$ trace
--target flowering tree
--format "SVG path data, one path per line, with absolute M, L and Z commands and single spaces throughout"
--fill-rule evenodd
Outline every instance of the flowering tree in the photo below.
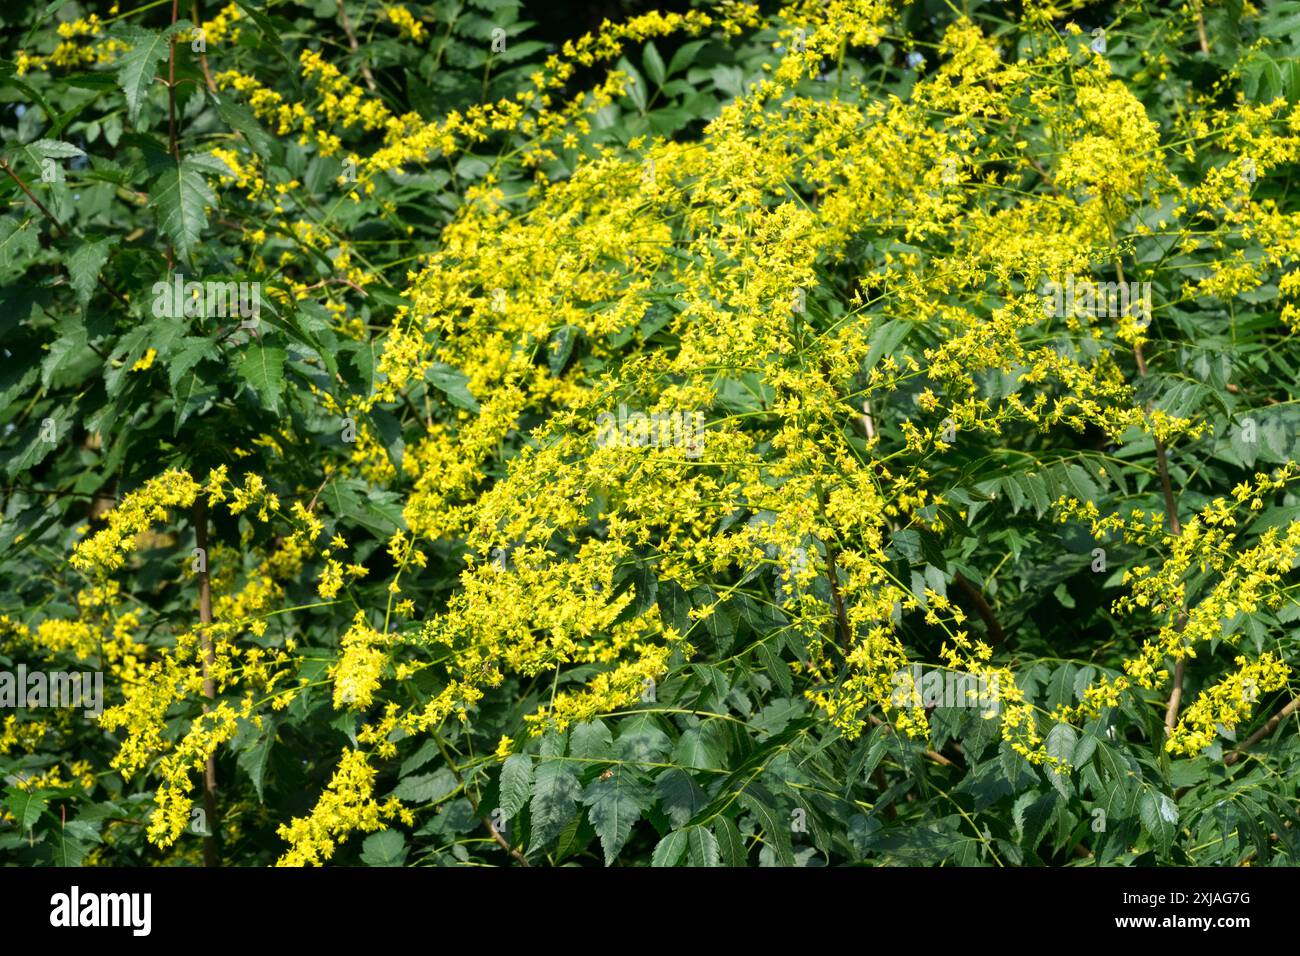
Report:
M 226 7 L 210 19 L 157 10 L 29 12 L 7 32 L 7 210 L 0 219 L 6 310 L 3 656 L 34 670 L 106 674 L 102 715 L 32 707 L 3 717 L 0 764 L 9 781 L 0 852 L 36 862 L 370 863 L 673 864 L 1295 862 L 1297 469 L 1292 389 L 1300 222 L 1288 193 L 1300 132 L 1285 21 L 1209 5 L 1027 3 L 1016 21 L 868 0 L 797 0 L 770 14 L 742 2 L 633 16 L 547 47 L 512 0 L 421 6 Z

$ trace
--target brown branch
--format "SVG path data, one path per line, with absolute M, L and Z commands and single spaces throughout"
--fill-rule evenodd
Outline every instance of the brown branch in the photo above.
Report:
M 473 813 L 482 820 L 495 842 L 522 866 L 531 867 L 523 853 L 510 845 L 509 841 L 501 834 L 489 816 L 480 814 L 478 801 L 471 792 L 455 763 L 452 759 L 439 735 L 434 731 L 433 739 L 448 766 L 470 803 Z
M 351 50 L 355 53 L 359 50 L 357 38 L 345 10 L 344 0 L 337 0 L 337 6 L 341 25 L 349 42 Z M 367 64 L 362 60 L 359 65 L 368 89 L 373 93 L 377 91 L 375 81 Z
M 309 513 L 314 512 L 320 494 L 323 490 L 325 486 L 329 481 L 329 476 L 327 475 L 313 495 L 307 509 Z
M 5 159 L 0 158 L 0 167 L 20 188 L 49 221 L 62 237 L 68 237 L 72 235 L 57 219 L 54 215 L 35 195 L 24 181 L 8 163 Z M 128 300 L 101 277 L 97 275 L 97 283 L 116 298 L 124 305 L 129 305 Z M 107 361 L 107 356 L 91 343 L 87 343 L 91 349 L 103 359 Z
M 947 767 L 957 767 L 957 764 L 937 751 L 928 749 L 922 752 L 926 758 L 940 765 Z M 873 714 L 868 716 L 873 725 L 886 727 L 886 734 L 893 732 L 893 727 L 876 715 Z
M 1243 758 L 1248 750 L 1275 730 L 1283 720 L 1300 709 L 1300 697 L 1294 698 L 1266 723 L 1235 750 L 1225 756 L 1225 764 L 1231 766 Z
M 1169 472 L 1167 447 L 1161 439 L 1154 437 L 1158 469 L 1167 520 L 1171 533 L 1175 536 L 1181 536 L 1182 530 Z M 1167 736 L 1172 734 L 1176 725 L 1182 698 L 1186 664 L 1186 657 L 1179 657 L 1175 663 L 1172 687 L 1166 710 L 1164 722 Z M 1141 342 L 1134 342 L 1133 351 L 1139 375 L 1145 378 L 1148 369 Z M 1117 277 L 1121 285 L 1126 283 L 1122 263 L 1117 255 L 1115 262 Z M 1184 611 L 1180 616 L 1178 624 L 1179 634 L 1186 623 L 1188 617 Z M 1150 403 L 1146 411 L 1150 412 Z
M 20 188 L 62 235 L 67 236 L 67 232 L 52 213 L 35 195 L 21 178 L 4 159 L 0 157 L 0 167 L 18 184 Z
M 176 132 L 175 97 L 175 52 L 176 42 L 174 29 L 178 19 L 179 7 L 179 0 L 173 0 L 171 16 L 171 23 L 173 30 L 169 40 L 168 95 L 169 141 L 174 160 L 179 164 L 180 160 Z
M 210 72 L 206 52 L 206 36 L 204 39 L 204 49 L 199 55 L 199 60 L 202 71 L 204 75 L 207 88 L 211 92 L 216 92 L 216 86 Z M 202 22 L 200 4 L 199 0 L 194 0 L 192 7 L 192 16 L 196 27 Z

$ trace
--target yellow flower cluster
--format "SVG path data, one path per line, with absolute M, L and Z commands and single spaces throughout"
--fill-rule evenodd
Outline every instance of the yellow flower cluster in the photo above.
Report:
M 108 515 L 108 526 L 77 545 L 70 562 L 77 570 L 107 573 L 120 568 L 133 547 L 136 537 L 150 528 L 153 524 L 167 521 L 170 510 L 190 507 L 200 491 L 200 486 L 187 472 L 172 469 L 148 481 L 140 488 L 127 495 Z
M 386 820 L 397 818 L 408 824 L 413 820 L 409 810 L 403 810 L 395 797 L 381 804 L 373 798 L 375 771 L 362 751 L 345 750 L 330 782 L 310 815 L 279 827 L 278 833 L 290 846 L 277 863 L 281 866 L 317 865 L 331 858 L 339 843 L 346 841 L 348 835 L 354 831 L 373 832 L 384 828 Z
M 1166 742 L 1166 751 L 1194 757 L 1211 745 L 1221 731 L 1232 731 L 1253 712 L 1262 695 L 1285 687 L 1291 669 L 1273 654 L 1266 652 L 1255 661 L 1249 663 L 1245 657 L 1236 657 L 1238 670 L 1204 691 L 1186 711 Z
M 803 695 L 850 739 L 883 717 L 902 735 L 929 737 L 926 709 L 897 702 L 895 676 L 911 664 L 903 626 L 932 640 L 946 666 L 996 687 L 1001 739 L 1030 763 L 1065 772 L 1044 744 L 1042 717 L 945 594 L 896 579 L 899 542 L 919 532 L 940 533 L 965 518 L 935 475 L 967 437 L 1062 428 L 1167 443 L 1203 435 L 1207 423 L 1145 407 L 1125 370 L 1144 337 L 1134 324 L 1045 315 L 1038 287 L 1066 276 L 1122 268 L 1133 249 L 1116 235 L 1139 209 L 1173 204 L 1180 224 L 1232 203 L 1231 225 L 1271 237 L 1268 261 L 1225 265 L 1173 292 L 1174 302 L 1236 291 L 1300 256 L 1300 224 L 1236 197 L 1230 173 L 1190 188 L 1170 171 L 1157 127 L 1103 58 L 1053 44 L 1009 62 L 997 40 L 961 18 L 942 34 L 936 68 L 919 76 L 910 97 L 808 96 L 827 59 L 883 39 L 894 7 L 871 0 L 798 0 L 766 20 L 749 4 L 637 17 L 564 45 L 519 95 L 430 121 L 392 111 L 313 49 L 299 59 L 312 102 L 292 103 L 254 77 L 227 70 L 214 78 L 276 129 L 327 156 L 349 154 L 367 191 L 377 176 L 510 133 L 526 140 L 514 160 L 537 173 L 523 208 L 490 176 L 469 189 L 436 248 L 411 267 L 393 322 L 376 341 L 375 389 L 357 402 L 357 441 L 321 477 L 403 485 L 402 523 L 374 568 L 386 608 L 357 608 L 339 634 L 310 635 L 314 658 L 266 627 L 304 576 L 324 604 L 347 601 L 372 568 L 348 561 L 301 489 L 219 467 L 204 481 L 171 469 L 126 495 L 70 561 L 94 579 L 76 620 L 0 626 L 23 643 L 103 659 L 125 683 L 102 725 L 123 735 L 114 766 L 128 776 L 155 765 L 161 781 L 148 837 L 166 847 L 188 826 L 194 773 L 239 730 L 307 693 L 309 659 L 337 708 L 360 715 L 356 749 L 346 750 L 312 812 L 281 827 L 287 865 L 323 863 L 352 832 L 374 832 L 411 811 L 375 799 L 376 759 L 392 758 L 402 736 L 436 733 L 452 716 L 466 721 L 490 692 L 511 678 L 552 680 L 557 689 L 521 719 L 532 735 L 633 706 L 672 668 L 691 658 L 739 592 L 717 584 L 769 571 L 792 596 L 781 608 Z M 1157 614 L 1159 629 L 1115 677 L 1099 680 L 1053 718 L 1076 722 L 1168 680 L 1166 665 L 1221 637 L 1235 615 L 1276 607 L 1300 546 L 1300 522 L 1266 531 L 1251 548 L 1236 549 L 1237 524 L 1298 475 L 1292 464 L 1211 502 L 1175 536 L 1159 512 L 1102 513 L 1095 502 L 1063 497 L 1059 516 L 1163 553 L 1160 565 L 1129 567 L 1117 612 Z M 721 109 L 692 144 L 635 138 L 624 147 L 590 145 L 590 116 L 628 88 L 617 70 L 569 102 L 556 102 L 580 67 L 614 62 L 632 44 L 670 35 L 731 34 L 761 25 L 775 27 L 782 60 Z M 108 575 L 122 568 L 141 534 L 201 500 L 235 522 L 249 564 L 210 554 L 213 616 L 146 655 L 135 642 L 143 613 L 125 609 Z M 373 282 L 358 246 L 315 219 L 285 214 L 295 183 L 272 183 L 234 148 L 215 147 L 238 190 L 273 213 L 248 239 L 259 248 L 273 233 L 287 297 L 308 298 L 320 285 L 293 268 L 324 253 L 336 279 L 360 290 Z M 1168 749 L 1193 754 L 1246 717 L 1242 693 L 1279 689 L 1289 670 L 1268 653 L 1214 686 L 1185 713 Z M 400 466 L 362 415 L 403 399 L 438 368 L 458 370 L 473 400 L 407 429 Z M 633 403 L 650 415 L 700 412 L 703 428 L 690 441 L 602 442 L 601 417 Z M 1300 137 L 1269 133 L 1279 107 L 1216 119 L 1222 139 L 1274 166 L 1300 157 Z M 446 603 L 425 607 L 403 576 L 449 540 L 465 546 L 465 569 Z M 1020 188 L 1035 169 L 1016 114 L 1030 77 L 1056 172 L 1046 191 Z M 625 573 L 641 563 L 696 604 L 683 619 L 670 619 Z M 842 301 L 821 279 L 826 263 L 844 264 L 867 231 L 891 239 L 854 253 L 859 286 Z M 422 39 L 424 23 L 399 5 L 384 12 L 408 39 Z M 902 447 L 883 452 L 881 408 L 893 410 Z M 253 442 L 276 456 L 296 440 L 283 428 Z M 541 167 L 563 152 L 575 159 L 553 182 Z M 0 751 L 37 731 L 5 723 Z M 369 328 L 339 309 L 340 325 L 368 344 Z M 232 37 L 237 7 L 203 27 Z M 546 362 L 577 340 L 584 362 Z M 186 723 L 173 715 L 182 700 L 205 709 Z M 426 670 L 437 679 L 415 691 L 411 677 Z M 830 602 L 809 593 L 824 578 Z M 328 411 L 348 414 L 320 390 Z

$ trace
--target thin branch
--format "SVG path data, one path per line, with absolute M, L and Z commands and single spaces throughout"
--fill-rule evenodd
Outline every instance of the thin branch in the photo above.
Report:
M 1283 720 L 1300 709 L 1300 697 L 1292 698 L 1292 700 L 1234 751 L 1225 756 L 1225 764 L 1231 766 L 1244 757 L 1249 749 L 1273 732 Z
M 438 734 L 434 731 L 433 739 L 448 766 L 470 803 L 473 813 L 482 820 L 494 841 L 523 867 L 531 867 L 524 854 L 512 846 L 509 842 L 499 831 L 489 816 L 485 816 L 480 813 L 478 801 L 469 788 Z
M 180 161 L 177 138 L 176 121 L 175 86 L 175 61 L 176 45 L 174 28 L 178 20 L 179 8 L 179 0 L 173 0 L 171 18 L 173 30 L 169 43 L 168 86 L 168 106 L 169 140 L 171 151 L 175 160 L 179 165 Z
M 204 39 L 204 50 L 200 52 L 198 57 L 208 90 L 211 92 L 216 92 L 216 86 L 210 71 L 208 61 L 206 54 L 206 36 Z M 194 23 L 198 26 L 202 21 L 200 5 L 199 0 L 194 0 L 192 7 L 192 15 Z
M 1167 520 L 1171 533 L 1175 536 L 1181 536 L 1182 530 L 1169 472 L 1167 447 L 1161 439 L 1155 438 L 1158 471 Z M 1172 734 L 1176 725 L 1181 704 L 1186 666 L 1186 657 L 1179 657 L 1175 663 L 1172 687 L 1167 705 L 1164 722 L 1167 737 Z M 1145 379 L 1148 369 L 1141 343 L 1137 340 L 1132 348 L 1139 375 Z M 1126 282 L 1122 263 L 1117 255 L 1115 262 L 1117 277 L 1121 286 Z M 1185 611 L 1180 613 L 1178 628 L 1180 634 L 1188 619 Z
M 922 752 L 926 758 L 942 766 L 953 768 L 957 767 L 957 764 L 937 751 L 928 749 Z M 876 715 L 873 714 L 868 716 L 873 725 L 887 727 L 886 733 L 893 733 L 893 727 Z
M 337 0 L 337 6 L 341 25 L 348 40 L 352 51 L 357 54 L 359 48 L 357 39 L 345 9 L 344 0 Z M 373 93 L 378 90 L 373 76 L 367 64 L 361 59 L 360 68 L 368 89 Z
M 35 195 L 24 181 L 8 163 L 5 159 L 0 158 L 0 167 L 20 188 L 49 221 L 62 237 L 68 237 L 72 235 L 57 219 L 54 215 Z M 124 306 L 129 305 L 128 300 L 100 276 L 96 276 L 98 284 L 121 302 Z M 107 356 L 91 343 L 87 343 L 91 349 L 103 359 L 107 360 Z

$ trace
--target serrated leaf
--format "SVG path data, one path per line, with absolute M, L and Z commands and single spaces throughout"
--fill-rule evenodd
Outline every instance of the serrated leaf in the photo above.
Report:
M 569 752 L 571 756 L 584 760 L 603 760 L 610 759 L 614 756 L 612 735 L 608 727 L 603 721 L 597 719 L 579 724 L 570 731 Z
M 1035 791 L 1030 791 L 1019 796 L 1012 807 L 1013 820 L 1023 847 L 1027 850 L 1034 850 L 1041 840 L 1043 833 L 1051 819 L 1057 800 L 1053 793 L 1041 794 Z
M 674 830 L 661 839 L 653 851 L 651 863 L 652 867 L 671 867 L 676 865 L 686 853 L 688 840 L 685 831 L 679 830 Z
M 1074 727 L 1065 723 L 1060 723 L 1051 729 L 1047 735 L 1045 743 L 1045 747 L 1047 754 L 1068 766 L 1073 758 L 1077 742 L 1078 735 Z
M 178 164 L 170 162 L 154 181 L 150 189 L 149 207 L 154 210 L 160 229 L 175 246 L 180 259 L 189 261 L 192 252 L 208 223 L 206 208 L 218 204 L 204 176 L 190 156 Z
M 361 856 L 362 862 L 371 867 L 390 867 L 401 866 L 405 861 L 407 852 L 405 836 L 401 832 L 391 829 L 372 834 L 365 839 Z
M 720 817 L 715 821 L 714 828 L 719 847 L 722 864 L 729 867 L 744 867 L 748 865 L 748 856 L 744 841 L 738 829 L 730 819 L 725 817 Z
M 278 410 L 284 382 L 284 363 L 286 359 L 285 349 L 254 344 L 249 346 L 239 367 L 240 374 L 258 393 L 262 400 L 263 405 L 274 412 Z
M 405 777 L 414 771 L 419 769 L 440 753 L 434 740 L 425 740 L 417 751 L 405 760 L 403 762 L 399 770 L 399 776 Z M 336 484 L 331 484 L 330 488 L 335 488 Z
M 40 153 L 43 157 L 54 158 L 73 158 L 86 155 L 84 151 L 72 144 L 61 140 L 41 139 L 30 144 L 27 148 Z
M 612 776 L 594 781 L 583 795 L 583 802 L 589 805 L 589 818 L 603 847 L 606 866 L 610 866 L 630 835 L 632 827 L 649 804 L 645 790 L 629 773 L 620 768 L 615 770 Z
M 89 347 L 87 332 L 82 324 L 66 326 L 61 336 L 50 343 L 46 354 L 40 365 L 40 377 L 42 386 L 47 389 L 53 384 L 62 385 L 70 382 L 74 376 L 83 373 L 85 365 L 84 360 L 88 358 L 98 361 Z
M 454 368 L 443 363 L 434 363 L 427 372 L 428 381 L 445 394 L 452 405 L 477 413 L 480 406 L 467 387 L 468 377 Z
M 134 123 L 138 119 L 141 107 L 148 92 L 154 81 L 158 63 L 167 59 L 170 51 L 171 29 L 160 32 L 123 24 L 113 34 L 126 43 L 130 48 L 118 54 L 116 59 L 118 82 L 125 94 L 129 119 Z
M 707 795 L 688 773 L 678 768 L 669 768 L 655 779 L 655 789 L 662 809 L 676 827 L 681 827 L 708 803 Z
M 506 759 L 502 768 L 499 785 L 499 805 L 505 820 L 511 820 L 527 803 L 532 791 L 533 771 L 533 763 L 530 757 L 522 754 L 515 754 Z
M 194 370 L 183 373 L 171 388 L 174 401 L 174 433 L 179 433 L 180 426 L 194 413 L 216 397 L 217 389 L 206 381 Z
M 684 831 L 687 835 L 688 841 L 688 854 L 691 865 L 697 867 L 716 867 L 720 865 L 720 853 L 718 840 L 708 828 L 701 826 L 693 826 Z
M 97 284 L 100 273 L 108 258 L 110 249 L 116 242 L 116 238 L 106 238 L 92 242 L 86 242 L 79 245 L 68 258 L 68 269 L 70 277 L 70 283 L 76 293 L 79 303 L 84 307 L 89 301 Z
M 531 853 L 547 844 L 564 830 L 576 812 L 578 800 L 582 792 L 577 777 L 562 759 L 543 760 L 535 769 L 532 799 L 530 803 L 530 814 L 532 833 L 529 852 Z
M 22 222 L 11 216 L 1 216 L 0 221 L 0 279 L 22 274 L 29 261 L 39 250 L 38 230 L 32 221 Z
M 741 804 L 757 818 L 763 830 L 766 841 L 776 855 L 781 866 L 794 866 L 795 862 L 792 849 L 788 822 L 781 819 L 773 808 L 766 801 L 752 793 L 748 792 L 741 797 Z
M 432 803 L 454 792 L 458 786 L 455 776 L 450 769 L 444 767 L 430 774 L 408 777 L 400 780 L 392 795 L 403 801 L 418 804 Z
M 26 792 L 15 787 L 11 787 L 6 789 L 7 805 L 10 813 L 13 817 L 15 824 L 21 832 L 28 832 L 39 818 L 48 803 L 46 797 L 40 792 Z
M 723 765 L 723 755 L 711 731 L 704 726 L 696 726 L 684 731 L 673 751 L 673 761 L 686 768 L 710 769 L 720 769 Z
M 206 338 L 194 336 L 188 336 L 182 340 L 179 346 L 166 358 L 166 367 L 169 381 L 174 392 L 180 379 L 204 358 L 212 356 L 215 350 L 212 341 Z
M 25 430 L 16 443 L 19 452 L 11 456 L 6 464 L 6 471 L 12 478 L 36 466 L 48 456 L 59 444 L 67 439 L 75 407 L 71 404 L 63 404 L 52 409 L 45 419 L 35 422 Z M 54 441 L 46 440 L 49 435 L 53 435 Z
M 771 647 L 767 641 L 760 641 L 755 646 L 756 655 L 761 663 L 764 671 L 772 678 L 784 694 L 788 696 L 793 693 L 793 681 L 789 666 Z
M 54 865 L 60 867 L 80 867 L 83 863 L 87 848 L 81 841 L 77 839 L 63 827 L 53 830 L 49 837 Z
M 275 738 L 274 728 L 270 728 L 261 735 L 251 747 L 239 753 L 237 765 L 246 772 L 254 786 L 260 802 L 264 802 L 263 787 L 265 774 Z

